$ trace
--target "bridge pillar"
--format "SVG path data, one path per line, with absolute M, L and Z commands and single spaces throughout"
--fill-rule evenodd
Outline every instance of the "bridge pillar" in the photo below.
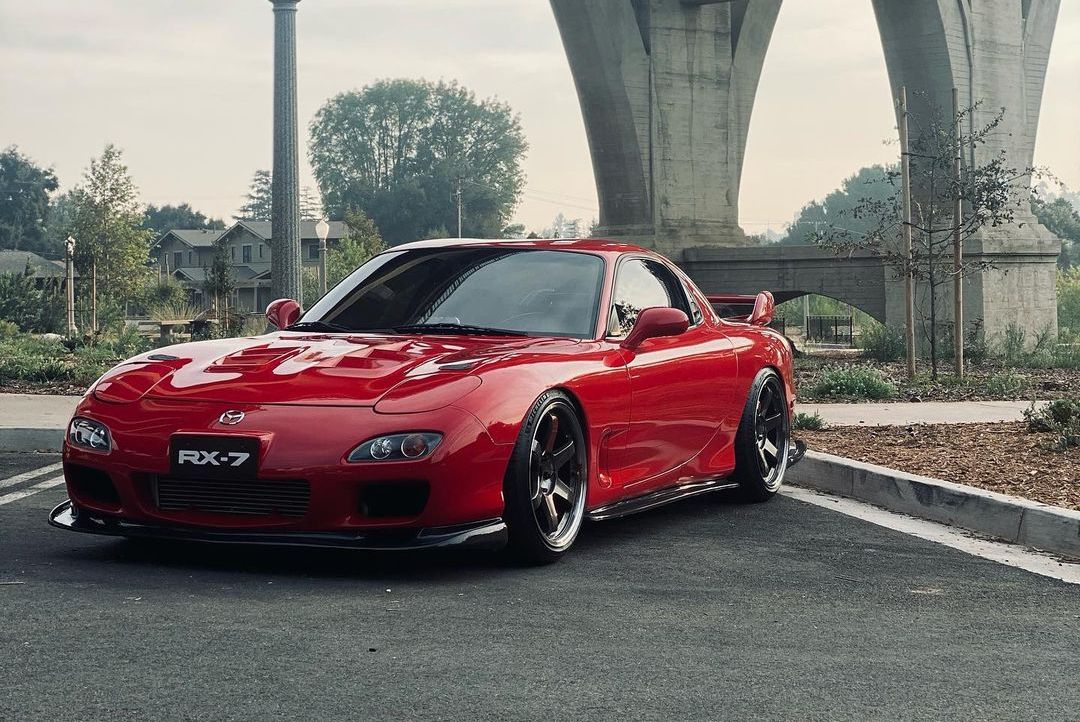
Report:
M 952 87 L 959 88 L 961 108 L 983 103 L 969 121 L 976 128 L 984 126 L 1004 108 L 1006 115 L 989 143 L 966 154 L 965 164 L 979 166 L 1005 150 L 1011 165 L 1023 169 L 1032 165 L 1048 58 L 1061 0 L 872 0 L 880 31 L 894 97 L 907 86 L 912 116 L 926 118 L 934 105 L 950 113 Z M 1055 283 L 1060 241 L 1036 221 L 1027 203 L 1013 226 L 985 230 L 966 244 L 965 252 L 972 261 L 983 261 L 991 265 L 965 281 L 965 312 L 968 323 L 981 320 L 986 334 L 1000 334 L 1011 324 L 1027 330 L 1029 341 L 1038 332 L 1057 329 Z M 903 290 L 895 281 L 887 289 L 887 316 L 890 324 L 903 324 Z M 945 320 L 951 321 L 951 285 L 940 289 L 939 307 Z M 929 303 L 929 289 L 922 288 L 917 291 L 917 304 L 923 311 Z
M 747 239 L 738 224 L 739 191 L 747 133 L 763 61 L 782 0 L 551 0 L 580 98 L 598 187 L 601 234 L 640 243 L 674 255 L 688 246 L 747 246 Z

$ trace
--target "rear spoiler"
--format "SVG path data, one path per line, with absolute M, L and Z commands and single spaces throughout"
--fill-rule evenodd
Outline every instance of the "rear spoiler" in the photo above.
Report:
M 763 291 L 755 295 L 730 294 L 710 295 L 705 296 L 710 304 L 719 316 L 725 320 L 762 325 L 768 325 L 772 321 L 775 311 L 775 301 L 770 291 Z

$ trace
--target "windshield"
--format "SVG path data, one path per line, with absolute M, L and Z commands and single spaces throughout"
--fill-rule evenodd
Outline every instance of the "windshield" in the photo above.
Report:
M 593 338 L 605 268 L 598 256 L 574 252 L 496 247 L 423 249 L 385 253 L 373 258 L 330 292 L 309 311 L 297 327 L 322 326 L 326 330 L 385 332 L 476 333 L 486 332 Z

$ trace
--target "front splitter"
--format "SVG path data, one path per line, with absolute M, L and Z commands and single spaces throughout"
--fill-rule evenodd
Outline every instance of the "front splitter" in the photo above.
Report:
M 85 511 L 75 511 L 70 500 L 66 500 L 50 511 L 49 524 L 67 530 L 100 535 L 209 543 L 330 548 L 376 551 L 403 551 L 445 548 L 500 549 L 506 545 L 508 537 L 506 525 L 502 519 L 487 520 L 464 525 L 403 530 L 328 532 L 271 532 L 216 530 L 199 527 L 153 525 L 134 522 L 116 517 L 97 516 Z

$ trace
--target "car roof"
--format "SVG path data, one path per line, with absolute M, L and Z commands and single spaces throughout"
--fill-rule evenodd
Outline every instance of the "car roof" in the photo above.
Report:
M 587 239 L 438 239 L 413 242 L 394 246 L 389 250 L 406 250 L 461 247 L 517 247 L 552 250 L 567 250 L 606 254 L 638 253 L 655 254 L 647 249 L 628 243 L 604 239 L 591 238 Z

